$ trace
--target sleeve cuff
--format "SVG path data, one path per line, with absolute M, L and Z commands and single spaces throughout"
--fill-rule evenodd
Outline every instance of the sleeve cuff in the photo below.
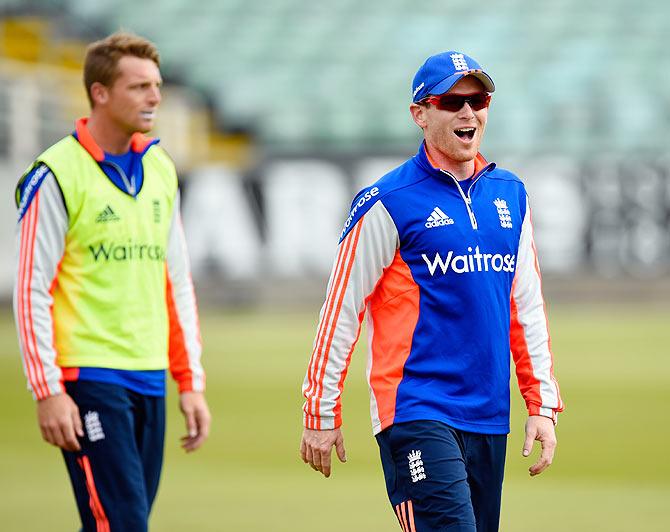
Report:
M 189 371 L 179 372 L 176 376 L 173 372 L 172 376 L 177 385 L 179 393 L 194 391 L 197 392 L 205 392 L 205 373 Z
M 552 419 L 555 426 L 557 424 L 558 412 L 552 408 L 539 406 L 531 403 L 528 407 L 528 412 L 529 416 L 541 416 L 546 417 Z
M 201 386 L 195 386 L 193 381 L 194 380 L 190 378 L 185 379 L 177 380 L 177 384 L 179 393 L 188 392 L 204 392 L 205 390 L 204 381 Z
M 48 392 L 47 394 L 41 393 L 38 397 L 38 394 L 32 389 L 30 390 L 35 401 L 40 401 L 52 397 L 65 393 L 65 389 L 61 381 L 54 387 L 49 386 L 45 386 Z
M 303 426 L 308 429 L 317 430 L 333 430 L 340 427 L 341 423 L 336 423 L 335 416 L 316 416 L 303 412 Z
M 29 381 L 27 384 L 27 388 L 31 393 L 34 400 L 39 401 L 54 396 L 66 393 L 62 372 L 61 371 L 57 381 L 53 379 L 43 383 L 38 386 L 33 386 Z
M 193 389 L 192 383 L 189 378 L 189 380 L 185 381 L 178 381 L 177 384 L 179 393 L 195 391 Z

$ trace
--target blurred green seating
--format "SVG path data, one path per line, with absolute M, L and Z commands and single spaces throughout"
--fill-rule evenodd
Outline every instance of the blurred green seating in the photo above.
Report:
M 670 82 L 670 52 L 666 44 L 670 31 L 670 3 L 665 0 L 615 0 L 605 3 L 594 0 L 556 0 L 549 2 L 502 0 L 477 6 L 465 0 L 437 1 L 379 0 L 320 3 L 306 0 L 201 0 L 196 4 L 181 0 L 100 0 L 84 3 L 74 0 L 59 0 L 75 21 L 87 21 L 110 31 L 123 27 L 152 38 L 162 51 L 165 72 L 210 94 L 224 126 L 252 128 L 268 145 L 293 151 L 318 147 L 383 149 L 387 145 L 412 147 L 418 136 L 407 111 L 412 76 L 427 55 L 448 49 L 460 49 L 482 61 L 498 86 L 486 143 L 486 152 L 528 154 L 548 152 L 587 157 L 592 149 L 630 151 L 667 149 L 670 102 L 666 88 Z

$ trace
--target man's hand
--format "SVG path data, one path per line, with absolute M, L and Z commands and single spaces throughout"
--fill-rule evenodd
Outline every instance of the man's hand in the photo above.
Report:
M 37 413 L 38 423 L 44 440 L 67 451 L 79 451 L 81 447 L 76 437 L 84 437 L 84 434 L 78 407 L 68 394 L 62 393 L 37 401 Z
M 554 424 L 550 418 L 542 416 L 529 416 L 526 423 L 525 430 L 526 436 L 522 453 L 524 457 L 528 457 L 532 450 L 534 440 L 540 441 L 541 445 L 541 454 L 537 462 L 529 468 L 530 475 L 533 476 L 537 475 L 544 471 L 552 463 L 557 442 L 555 433 Z
M 300 454 L 303 461 L 311 466 L 314 470 L 319 471 L 326 477 L 329 477 L 331 472 L 331 457 L 332 447 L 335 446 L 337 455 L 341 462 L 346 462 L 346 455 L 343 437 L 340 428 L 332 430 L 314 430 L 305 428 L 303 432 L 300 449 Z
M 203 393 L 190 391 L 180 393 L 180 409 L 185 418 L 187 434 L 181 438 L 182 448 L 188 452 L 196 451 L 204 442 L 209 434 L 211 420 L 211 416 Z

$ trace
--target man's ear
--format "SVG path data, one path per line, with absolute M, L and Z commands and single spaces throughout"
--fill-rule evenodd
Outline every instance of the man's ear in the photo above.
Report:
M 426 128 L 427 122 L 427 117 L 426 115 L 427 111 L 427 107 L 425 106 L 414 103 L 412 103 L 409 108 L 410 112 L 415 123 L 422 129 Z
M 106 104 L 109 99 L 109 92 L 108 87 L 99 82 L 95 82 L 91 85 L 90 92 L 91 98 L 93 106 L 98 105 L 102 105 Z

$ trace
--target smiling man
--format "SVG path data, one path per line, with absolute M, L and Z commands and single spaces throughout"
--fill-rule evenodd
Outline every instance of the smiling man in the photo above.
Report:
M 369 352 L 367 368 L 373 429 L 378 443 L 389 499 L 404 532 L 468 531 L 491 532 L 498 530 L 509 416 L 510 350 L 514 358 L 519 385 L 528 409 L 523 456 L 529 456 L 535 439 L 541 443 L 541 456 L 528 470 L 533 477 L 550 466 L 556 443 L 554 423 L 563 406 L 553 374 L 553 364 L 528 200 L 524 185 L 515 175 L 486 161 L 479 151 L 487 121 L 494 82 L 470 56 L 454 51 L 431 56 L 419 69 L 413 81 L 410 113 L 425 137 L 416 155 L 356 196 L 343 230 L 304 384 L 304 428 L 300 451 L 303 461 L 330 477 L 332 447 L 341 461 L 346 461 L 341 425 L 341 397 L 346 371 L 366 313 Z
M 17 228 L 17 260 L 14 307 L 25 374 L 37 405 L 38 422 L 44 440 L 62 449 L 84 531 L 145 531 L 161 473 L 164 441 L 166 368 L 177 382 L 187 431 L 181 446 L 188 452 L 198 449 L 209 434 L 210 416 L 204 396 L 204 374 L 200 361 L 201 348 L 195 299 L 179 211 L 179 197 L 175 166 L 156 140 L 143 135 L 152 129 L 162 95 L 158 53 L 153 44 L 132 34 L 118 33 L 90 45 L 85 58 L 84 81 L 91 107 L 90 118 L 79 119 L 73 132 L 40 155 L 19 182 L 16 191 L 19 222 Z

